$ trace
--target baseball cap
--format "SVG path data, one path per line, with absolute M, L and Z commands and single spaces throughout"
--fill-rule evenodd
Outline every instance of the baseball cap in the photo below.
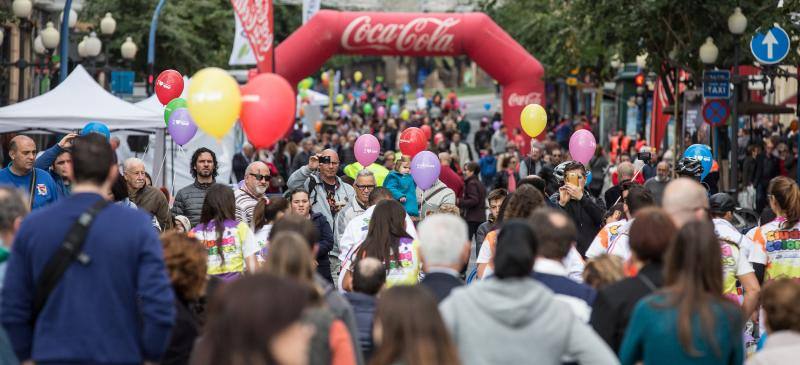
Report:
M 712 195 L 709 199 L 710 211 L 720 213 L 726 212 L 733 211 L 737 210 L 736 203 L 730 195 L 726 193 L 719 193 Z

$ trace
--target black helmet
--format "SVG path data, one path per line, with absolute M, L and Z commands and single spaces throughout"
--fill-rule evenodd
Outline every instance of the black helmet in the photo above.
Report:
M 736 203 L 730 195 L 726 193 L 719 193 L 712 195 L 709 199 L 710 208 L 709 210 L 714 213 L 723 213 L 737 210 Z
M 699 179 L 703 172 L 703 168 L 700 160 L 696 158 L 684 157 L 678 161 L 675 171 L 678 175 L 684 177 L 688 177 L 695 178 Z

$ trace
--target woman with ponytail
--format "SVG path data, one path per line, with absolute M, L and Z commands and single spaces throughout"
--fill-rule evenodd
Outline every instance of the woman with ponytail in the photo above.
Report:
M 764 223 L 755 230 L 754 237 L 755 247 L 749 260 L 757 265 L 757 272 L 762 264 L 765 268 L 763 277 L 764 281 L 770 281 L 782 277 L 792 278 L 796 279 L 800 278 L 800 263 L 797 259 L 800 255 L 800 189 L 794 181 L 786 177 L 779 176 L 770 181 L 767 191 L 768 201 L 777 218 L 770 222 Z

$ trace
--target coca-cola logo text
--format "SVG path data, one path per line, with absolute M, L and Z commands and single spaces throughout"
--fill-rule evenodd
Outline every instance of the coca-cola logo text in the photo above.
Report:
M 231 0 L 232 3 L 250 43 L 251 47 L 258 62 L 263 62 L 269 54 L 272 49 L 274 36 L 271 31 L 269 24 L 270 1 L 265 0 Z
M 516 93 L 512 93 L 508 98 L 508 102 L 507 103 L 509 107 L 523 107 L 530 104 L 542 104 L 542 98 L 541 93 L 535 92 L 531 92 L 531 93 L 520 95 Z
M 355 18 L 346 26 L 341 38 L 341 44 L 344 49 L 350 51 L 368 50 L 409 52 L 454 53 L 454 33 L 449 31 L 461 21 L 456 18 L 447 18 L 443 19 L 431 17 L 424 17 L 416 18 L 405 24 L 389 23 L 373 23 L 371 16 L 366 15 Z

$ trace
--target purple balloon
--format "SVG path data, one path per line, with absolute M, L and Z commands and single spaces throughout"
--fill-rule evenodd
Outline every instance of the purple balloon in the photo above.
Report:
M 502 122 L 500 121 L 495 121 L 492 126 L 495 131 L 499 130 L 502 124 Z
M 585 165 L 590 161 L 596 150 L 596 142 L 594 136 L 590 131 L 583 129 L 575 131 L 571 137 L 569 143 L 569 150 L 573 160 L 580 162 Z
M 185 145 L 187 143 L 193 138 L 196 133 L 198 128 L 197 126 L 191 117 L 187 108 L 178 108 L 173 111 L 169 118 L 168 131 L 174 142 L 181 146 Z
M 380 144 L 377 138 L 370 134 L 364 134 L 359 136 L 354 145 L 354 153 L 357 160 L 361 165 L 365 167 L 370 165 L 376 161 L 380 152 Z
M 411 162 L 411 174 L 416 184 L 420 189 L 425 190 L 431 187 L 437 180 L 441 170 L 441 165 L 437 155 L 430 151 L 421 151 L 415 155 Z

